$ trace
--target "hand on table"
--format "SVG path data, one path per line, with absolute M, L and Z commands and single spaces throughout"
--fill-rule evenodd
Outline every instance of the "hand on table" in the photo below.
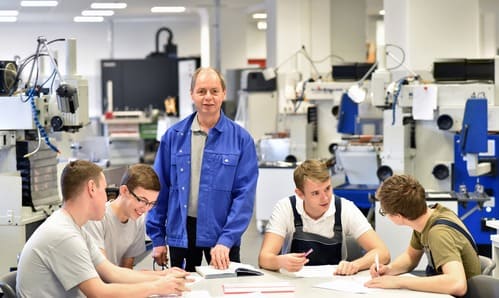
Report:
M 220 244 L 217 244 L 215 247 L 211 248 L 210 254 L 211 256 L 211 260 L 210 265 L 214 266 L 217 269 L 228 269 L 228 268 L 230 264 L 229 254 L 230 248 Z
M 351 275 L 356 274 L 359 270 L 360 269 L 358 265 L 356 263 L 347 261 L 340 261 L 334 274 L 337 275 Z

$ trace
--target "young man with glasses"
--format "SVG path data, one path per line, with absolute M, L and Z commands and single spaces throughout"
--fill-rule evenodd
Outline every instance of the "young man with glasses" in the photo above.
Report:
M 145 244 L 145 231 L 144 214 L 155 205 L 160 189 L 160 183 L 155 172 L 151 166 L 144 164 L 137 164 L 129 167 L 124 174 L 120 184 L 118 197 L 114 200 L 106 204 L 106 211 L 103 219 L 99 221 L 90 221 L 83 227 L 86 230 L 109 261 L 116 265 L 132 269 L 136 257 L 144 253 L 146 249 Z
M 100 167 L 88 161 L 76 160 L 68 163 L 61 174 L 61 191 L 63 199 L 63 206 L 51 215 L 32 235 L 25 245 L 20 256 L 18 267 L 16 288 L 18 297 L 140 297 L 165 296 L 171 294 L 182 297 L 182 292 L 189 291 L 185 282 L 192 282 L 187 273 L 180 270 L 173 272 L 164 272 L 164 276 L 154 275 L 117 266 L 108 261 L 103 255 L 82 226 L 92 220 L 100 220 L 104 217 L 107 199 L 106 190 L 107 185 L 105 177 Z M 137 190 L 137 194 L 145 194 Z
M 374 265 L 370 269 L 373 279 L 367 282 L 365 286 L 379 288 L 404 288 L 419 291 L 427 291 L 462 296 L 467 292 L 467 279 L 480 273 L 480 263 L 475 243 L 466 227 L 453 211 L 439 204 L 428 206 L 426 201 L 425 190 L 417 180 L 407 175 L 395 175 L 385 180 L 377 190 L 376 199 L 380 201 L 379 213 L 398 225 L 410 226 L 413 230 L 411 241 L 405 252 L 388 265 L 380 265 L 377 271 Z M 412 271 L 418 264 L 424 253 L 428 260 L 427 277 L 417 278 L 406 276 L 400 274 Z

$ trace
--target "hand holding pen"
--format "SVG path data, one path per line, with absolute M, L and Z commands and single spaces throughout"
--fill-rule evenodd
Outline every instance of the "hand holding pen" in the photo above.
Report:
M 305 264 L 309 262 L 309 259 L 307 259 L 307 256 L 311 254 L 313 251 L 313 249 L 309 249 L 308 251 L 299 253 L 290 253 L 276 256 L 276 257 L 278 268 L 282 268 L 290 272 L 295 272 L 301 270 Z
M 307 258 L 309 254 L 310 255 L 313 251 L 313 248 L 311 248 L 305 253 L 304 257 Z
M 372 278 L 379 277 L 386 274 L 390 268 L 389 265 L 385 265 L 381 264 L 380 265 L 379 256 L 376 252 L 374 259 L 374 263 L 371 265 L 370 270 L 370 274 Z

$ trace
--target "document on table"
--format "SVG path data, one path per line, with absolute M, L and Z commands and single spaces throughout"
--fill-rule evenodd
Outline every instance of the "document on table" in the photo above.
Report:
M 295 291 L 295 286 L 289 282 L 285 281 L 280 282 L 264 282 L 242 283 L 233 283 L 223 284 L 223 290 L 224 294 L 234 294 L 257 293 L 286 293 Z
M 337 265 L 318 265 L 314 266 L 304 266 L 300 271 L 294 272 L 290 272 L 283 268 L 280 269 L 280 273 L 290 276 L 301 277 L 333 277 L 334 273 L 337 269 Z
M 364 283 L 372 278 L 369 276 L 334 276 L 333 280 L 316 285 L 315 287 L 346 292 L 355 293 L 370 293 L 379 290 L 375 288 L 369 288 L 364 286 Z

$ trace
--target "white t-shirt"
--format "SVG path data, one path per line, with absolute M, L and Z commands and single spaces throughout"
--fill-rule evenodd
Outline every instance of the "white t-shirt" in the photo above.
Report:
M 289 253 L 293 234 L 295 231 L 293 210 L 289 198 L 289 196 L 278 201 L 274 208 L 266 228 L 266 232 L 270 232 L 286 238 L 282 250 L 282 254 Z M 356 239 L 366 232 L 373 228 L 359 209 L 351 201 L 341 198 L 341 216 L 343 236 L 342 251 L 342 258 L 346 259 L 346 242 L 345 240 L 347 236 L 352 237 Z M 329 208 L 321 217 L 316 220 L 313 219 L 304 212 L 303 205 L 303 200 L 296 196 L 296 208 L 302 219 L 304 232 L 317 234 L 329 238 L 334 237 L 335 210 L 334 195 Z
M 68 214 L 59 209 L 52 214 L 32 235 L 23 248 L 18 265 L 17 282 L 17 296 L 22 297 L 85 297 L 78 287 L 80 283 L 98 276 L 95 267 L 106 259 L 102 254 L 86 232 L 76 225 Z
M 140 216 L 137 220 L 129 219 L 126 223 L 122 223 L 113 211 L 109 202 L 106 206 L 106 211 L 102 220 L 98 221 L 90 221 L 85 224 L 84 228 L 95 242 L 98 247 L 105 250 L 107 259 L 112 263 L 118 266 L 120 266 L 122 258 L 137 257 L 146 251 L 145 242 L 145 230 L 144 215 Z

